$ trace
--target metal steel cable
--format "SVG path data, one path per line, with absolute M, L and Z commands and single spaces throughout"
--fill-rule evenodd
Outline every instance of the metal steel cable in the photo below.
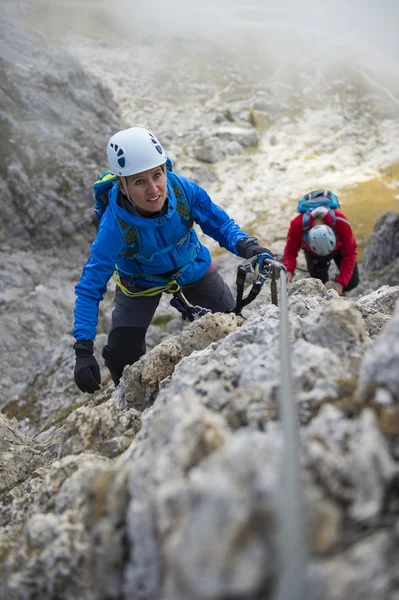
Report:
M 283 264 L 275 260 L 265 260 L 262 269 L 262 277 L 271 277 L 271 295 L 272 303 L 278 306 L 277 284 L 276 279 L 278 273 L 280 280 L 280 340 L 281 382 L 278 399 L 280 419 L 284 436 L 284 440 L 281 478 L 282 482 L 281 493 L 279 500 L 279 573 L 274 600 L 311 600 L 307 592 L 306 577 L 308 560 L 307 531 L 300 474 L 301 470 L 300 453 L 299 422 L 294 394 L 289 337 L 289 327 L 286 270 Z M 242 300 L 242 292 L 246 274 L 253 266 L 249 260 L 238 266 L 237 287 L 237 306 L 240 310 L 244 304 Z
M 301 469 L 300 454 L 299 423 L 296 404 L 294 399 L 289 338 L 289 330 L 288 307 L 285 270 L 280 269 L 280 343 L 281 365 L 281 384 L 279 392 L 279 411 L 284 437 L 284 451 L 282 465 L 282 487 L 279 502 L 280 511 L 279 518 L 279 578 L 275 596 L 275 600 L 310 600 L 306 588 L 306 575 L 308 560 L 308 549 L 306 531 L 306 524 L 300 474 Z

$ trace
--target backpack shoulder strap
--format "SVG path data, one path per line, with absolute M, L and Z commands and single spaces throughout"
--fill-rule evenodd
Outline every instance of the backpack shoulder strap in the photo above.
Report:
M 167 176 L 170 182 L 177 201 L 176 206 L 176 210 L 180 217 L 181 221 L 185 228 L 190 229 L 192 228 L 194 223 L 193 219 L 191 215 L 190 206 L 183 188 L 177 178 L 173 172 L 168 171 L 168 175 Z
M 342 217 L 336 216 L 336 220 L 339 221 L 343 222 L 350 226 L 350 224 L 348 220 L 346 218 Z
M 344 217 L 337 216 L 332 208 L 330 208 L 330 212 L 332 220 L 332 227 L 335 234 L 336 228 L 336 221 L 339 221 L 345 223 L 350 226 L 350 224 L 348 220 Z
M 303 242 L 307 242 L 308 238 L 309 228 L 309 222 L 311 211 L 310 209 L 303 214 L 303 218 L 302 222 L 303 228 L 303 237 L 302 235 Z M 335 234 L 336 228 L 336 220 L 347 223 L 349 226 L 349 222 L 346 219 L 341 217 L 337 217 L 333 208 L 329 208 L 330 213 L 332 221 L 332 228 Z
M 307 211 L 303 213 L 302 224 L 302 239 L 303 243 L 306 243 L 308 239 L 309 227 L 309 223 L 311 211 L 309 208 Z
M 335 212 L 331 207 L 329 210 L 332 220 L 332 228 L 335 234 L 336 228 L 336 217 Z
M 125 246 L 124 250 L 121 255 L 127 258 L 131 258 L 134 256 L 139 254 L 141 246 L 141 242 L 139 232 L 135 225 L 130 223 L 126 222 L 117 215 L 111 204 L 111 209 L 112 211 L 121 233 L 124 240 Z
M 97 176 L 97 180 L 93 183 L 93 187 L 95 199 L 95 203 L 93 208 L 96 215 L 99 221 L 100 221 L 109 203 L 108 194 L 110 190 L 114 184 L 116 180 L 116 176 L 112 174 L 108 171 L 105 171 L 101 176 Z
M 193 226 L 194 222 L 191 215 L 190 208 L 186 195 L 183 188 L 174 173 L 168 170 L 167 176 L 171 184 L 177 201 L 176 206 L 176 210 L 180 217 L 182 223 L 187 230 L 190 230 Z M 139 232 L 135 226 L 124 221 L 114 213 L 115 218 L 125 241 L 125 249 L 123 254 L 126 258 L 130 258 L 140 254 L 141 242 Z

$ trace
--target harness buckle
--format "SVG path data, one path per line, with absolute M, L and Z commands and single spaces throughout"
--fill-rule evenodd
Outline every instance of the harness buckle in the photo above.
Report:
M 179 247 L 183 245 L 187 239 L 189 234 L 187 233 L 176 243 L 176 247 Z

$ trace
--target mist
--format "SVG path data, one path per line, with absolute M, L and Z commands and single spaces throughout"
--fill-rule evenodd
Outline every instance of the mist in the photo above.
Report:
M 378 3 L 373 0 L 338 0 L 334 2 L 313 0 L 305 0 L 299 3 L 294 0 L 259 0 L 248 5 L 244 0 L 227 1 L 183 2 L 179 0 L 171 0 L 166 6 L 158 0 L 152 0 L 150 4 L 121 0 L 113 14 L 125 36 L 155 37 L 159 36 L 171 39 L 175 37 L 192 38 L 223 47 L 225 51 L 239 52 L 241 56 L 258 54 L 259 58 L 290 61 L 294 64 L 304 58 L 331 61 L 347 61 L 395 83 L 399 56 L 399 35 L 397 29 L 399 18 L 399 3 L 394 0 L 383 0 Z
M 25 8 L 5 0 L 4 9 L 27 27 L 36 29 L 54 44 L 71 34 L 92 36 L 105 43 L 124 44 L 129 43 L 164 44 L 165 51 L 177 43 L 197 43 L 206 51 L 213 48 L 217 59 L 218 53 L 229 54 L 243 61 L 283 61 L 291 64 L 295 70 L 305 59 L 328 63 L 348 63 L 363 69 L 398 93 L 399 87 L 397 80 L 399 53 L 399 35 L 397 29 L 399 18 L 399 3 L 395 0 L 341 0 L 335 2 L 315 0 L 256 0 L 249 4 L 242 0 L 207 0 L 199 2 L 176 0 L 169 0 L 167 4 L 159 0 L 144 2 L 138 0 L 90 1 L 49 2 L 45 0 L 29 0 Z

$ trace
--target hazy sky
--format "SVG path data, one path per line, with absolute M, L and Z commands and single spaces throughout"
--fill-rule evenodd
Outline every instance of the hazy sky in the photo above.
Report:
M 208 43 L 217 43 L 227 50 L 250 54 L 255 47 L 258 53 L 293 62 L 305 55 L 318 58 L 325 56 L 345 59 L 362 64 L 376 75 L 390 79 L 393 87 L 399 87 L 398 69 L 399 59 L 399 0 L 251 0 L 188 0 L 91 0 L 27 0 L 36 18 L 35 23 L 55 38 L 59 34 L 74 32 L 81 33 L 93 27 L 104 29 L 104 36 L 110 35 L 109 21 L 117 24 L 121 37 L 127 40 L 193 38 Z M 9 6 L 15 11 L 22 5 L 11 0 L 2 0 L 4 7 Z
M 322 34 L 349 42 L 372 43 L 396 54 L 399 49 L 399 36 L 398 32 L 399 0 L 261 0 L 249 2 L 242 0 L 170 0 L 166 3 L 161 0 L 150 0 L 146 2 L 134 0 L 120 0 L 112 3 L 116 12 L 123 16 L 126 23 L 127 14 L 134 21 L 145 23 L 146 27 L 164 22 L 172 29 L 181 30 L 185 27 L 206 34 L 208 28 L 213 31 L 234 26 L 266 28 L 285 26 L 317 35 Z M 251 11 L 253 15 L 251 24 Z
M 361 60 L 365 66 L 380 67 L 396 78 L 398 74 L 399 54 L 399 0 L 256 0 L 248 3 L 244 0 L 170 0 L 166 3 L 161 0 L 149 0 L 145 2 L 134 0 L 120 0 L 113 4 L 115 17 L 122 19 L 121 23 L 125 30 L 133 32 L 138 29 L 144 35 L 160 35 L 164 33 L 184 35 L 194 35 L 213 40 L 219 39 L 232 46 L 240 41 L 240 47 L 265 42 L 267 50 L 283 57 L 293 56 L 304 48 L 315 56 L 323 55 L 324 51 L 341 52 Z

